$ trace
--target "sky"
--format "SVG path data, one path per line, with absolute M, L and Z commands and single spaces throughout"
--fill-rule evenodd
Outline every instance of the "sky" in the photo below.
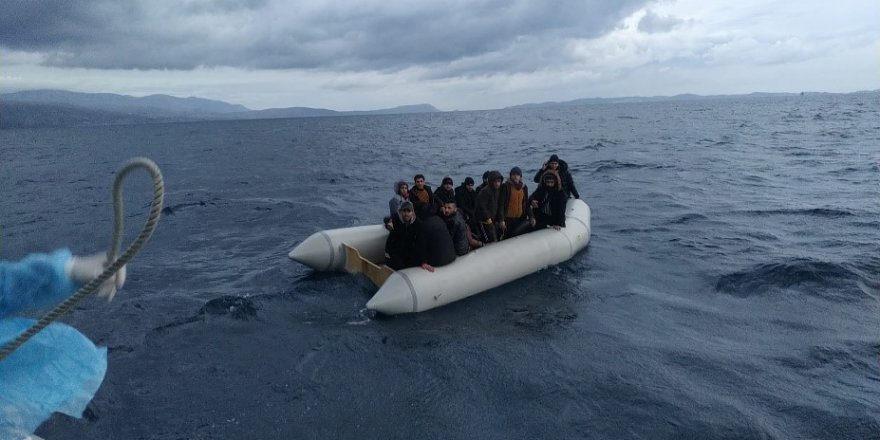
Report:
M 501 108 L 524 103 L 603 97 L 738 94 L 757 92 L 848 92 L 880 89 L 880 1 L 872 0 L 385 0 L 0 0 L 0 93 L 37 89 L 56 89 L 144 96 L 154 94 L 215 99 L 258 109 L 301 106 L 342 110 L 366 110 L 425 103 L 446 111 Z

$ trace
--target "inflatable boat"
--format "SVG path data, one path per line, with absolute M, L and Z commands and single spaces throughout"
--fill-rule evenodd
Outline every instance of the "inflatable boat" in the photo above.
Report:
M 457 258 L 453 263 L 437 268 L 432 273 L 417 266 L 395 271 L 384 265 L 384 246 L 388 233 L 383 225 L 362 226 L 321 231 L 311 235 L 289 253 L 289 258 L 319 271 L 345 271 L 366 275 L 380 289 L 367 303 L 367 308 L 385 314 L 415 313 L 438 307 L 499 286 L 569 259 L 588 245 L 591 232 L 591 212 L 589 206 L 580 199 L 569 199 L 566 210 L 566 227 L 559 230 L 549 228 L 528 233 L 482 247 Z

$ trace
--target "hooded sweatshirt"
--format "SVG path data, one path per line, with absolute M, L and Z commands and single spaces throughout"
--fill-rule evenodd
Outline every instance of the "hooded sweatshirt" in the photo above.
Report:
M 400 180 L 395 183 L 393 191 L 395 195 L 389 200 L 390 218 L 396 216 L 401 204 L 405 201 L 409 200 L 409 193 L 405 196 L 400 193 L 400 187 L 403 185 L 408 185 L 406 181 Z

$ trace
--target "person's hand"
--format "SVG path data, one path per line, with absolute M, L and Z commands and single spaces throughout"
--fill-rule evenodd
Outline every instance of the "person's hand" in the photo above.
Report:
M 99 253 L 88 256 L 75 256 L 67 263 L 66 272 L 71 279 L 80 284 L 86 284 L 99 276 L 109 264 L 106 253 Z M 119 271 L 103 283 L 98 289 L 97 293 L 99 297 L 107 298 L 108 303 L 114 298 L 117 290 L 122 288 L 126 279 L 126 266 L 123 266 Z
M 536 219 L 532 218 L 528 221 L 530 221 L 530 224 L 533 228 L 536 224 Z
M 505 231 L 506 229 L 506 223 L 503 219 L 499 224 L 500 227 L 502 231 Z
M 393 222 L 389 221 L 384 224 L 385 228 L 389 231 L 393 231 L 394 229 Z
M 561 226 L 557 225 L 553 225 L 552 228 L 558 231 L 561 230 Z
M 536 200 L 532 200 L 531 204 L 532 208 L 536 208 L 535 209 L 539 208 L 539 202 Z
M 435 271 L 434 267 L 427 263 L 422 263 L 421 266 L 421 268 L 430 272 L 434 272 Z

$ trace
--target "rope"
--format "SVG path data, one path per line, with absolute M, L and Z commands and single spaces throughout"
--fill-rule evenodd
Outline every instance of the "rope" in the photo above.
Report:
M 148 158 L 133 158 L 124 164 L 116 176 L 113 186 L 114 226 L 114 233 L 111 247 L 108 253 L 108 261 L 113 261 L 99 276 L 83 286 L 76 292 L 49 312 L 44 315 L 30 328 L 0 350 L 0 362 L 43 329 L 66 313 L 83 298 L 93 292 L 128 262 L 150 238 L 156 228 L 162 208 L 164 196 L 164 185 L 161 173 L 157 165 Z M 152 176 L 154 192 L 152 204 L 148 218 L 141 232 L 137 238 L 122 255 L 116 258 L 120 249 L 123 231 L 122 182 L 126 175 L 136 168 L 145 168 Z

